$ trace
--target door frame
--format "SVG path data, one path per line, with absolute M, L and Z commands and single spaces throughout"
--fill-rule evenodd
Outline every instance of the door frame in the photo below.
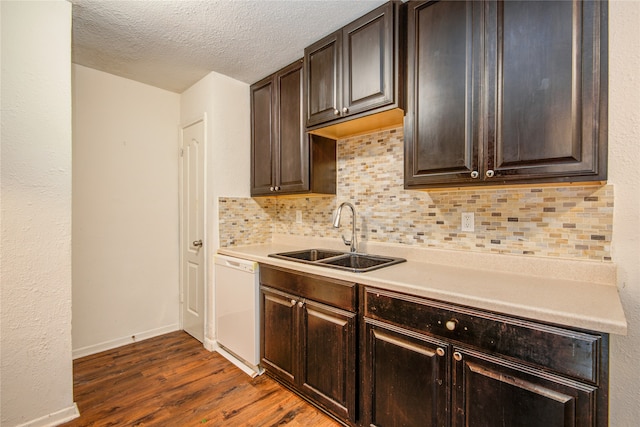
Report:
M 183 273 L 184 263 L 183 255 L 184 251 L 183 242 L 183 223 L 185 216 L 183 210 L 184 204 L 183 183 L 184 177 L 182 148 L 184 133 L 184 129 L 193 125 L 199 122 L 203 122 L 204 136 L 203 146 L 204 146 L 203 154 L 204 158 L 203 175 L 203 185 L 204 199 L 202 204 L 203 210 L 203 236 L 202 236 L 204 251 L 203 263 L 204 281 L 203 289 L 204 305 L 203 345 L 207 347 L 206 343 L 210 340 L 207 333 L 208 326 L 210 322 L 209 315 L 209 290 L 208 281 L 209 271 L 208 218 L 208 144 L 208 125 L 206 111 L 200 116 L 185 122 L 180 126 L 178 150 L 179 182 L 179 259 L 179 327 L 182 331 L 184 327 L 183 315 L 184 293 Z

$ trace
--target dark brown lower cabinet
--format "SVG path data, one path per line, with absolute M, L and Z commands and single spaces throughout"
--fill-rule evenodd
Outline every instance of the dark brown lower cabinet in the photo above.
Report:
M 546 427 L 594 426 L 596 398 L 598 387 L 571 380 L 517 363 L 512 363 L 478 352 L 454 347 L 453 357 L 455 361 L 453 367 L 453 400 L 454 426 L 476 427 L 499 426 Z
M 373 288 L 365 288 L 363 295 L 364 353 L 363 368 L 363 425 L 381 427 L 443 427 L 603 427 L 608 425 L 608 335 L 559 327 Z
M 356 403 L 355 362 L 356 348 L 356 314 L 307 300 L 304 304 L 300 313 L 300 330 L 301 358 L 300 383 L 304 393 L 343 419 L 354 419 Z
M 608 427 L 608 368 L 609 334 L 569 328 L 385 290 L 261 264 L 262 364 L 267 373 L 323 410 L 345 425 L 376 427 Z
M 448 405 L 450 389 L 448 379 L 450 366 L 449 359 L 438 356 L 449 346 L 442 341 L 393 326 L 370 320 L 365 320 L 366 338 L 366 374 L 363 379 L 364 391 L 364 425 L 373 426 L 448 426 Z
M 297 318 L 297 309 L 295 297 L 290 295 L 263 287 L 261 291 L 262 303 L 262 329 L 261 333 L 262 351 L 261 363 L 272 375 L 289 384 L 293 384 L 295 379 L 297 346 L 298 337 Z
M 356 379 L 357 363 L 357 318 L 355 292 L 355 284 L 331 280 L 289 271 L 261 266 L 262 329 L 261 362 L 267 373 L 344 423 L 355 424 L 357 388 Z

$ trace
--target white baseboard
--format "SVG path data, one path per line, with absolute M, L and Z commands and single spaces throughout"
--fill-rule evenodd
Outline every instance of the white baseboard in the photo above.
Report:
M 176 331 L 180 329 L 178 324 L 174 324 L 151 330 L 135 333 L 131 335 L 99 343 L 93 345 L 75 349 L 72 350 L 72 357 L 75 359 L 119 347 L 125 345 L 151 338 L 168 333 Z
M 72 420 L 80 416 L 80 414 L 76 404 L 75 403 L 71 406 L 63 409 L 39 418 L 30 421 L 19 425 L 16 427 L 54 427 Z

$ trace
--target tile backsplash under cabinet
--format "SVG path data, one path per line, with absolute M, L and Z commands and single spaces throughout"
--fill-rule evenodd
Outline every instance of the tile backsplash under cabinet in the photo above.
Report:
M 273 233 L 289 235 L 338 238 L 343 231 L 331 228 L 333 210 L 343 201 L 350 201 L 356 206 L 359 240 L 395 243 L 445 249 L 610 261 L 610 252 L 613 218 L 613 186 L 539 186 L 483 189 L 473 188 L 424 191 L 405 190 L 403 182 L 403 132 L 398 128 L 344 139 L 337 141 L 338 159 L 337 196 L 290 198 L 219 198 L 220 245 L 224 247 L 267 242 Z M 475 232 L 461 232 L 461 216 L 463 212 L 475 213 Z M 302 223 L 296 223 L 296 211 L 302 211 Z

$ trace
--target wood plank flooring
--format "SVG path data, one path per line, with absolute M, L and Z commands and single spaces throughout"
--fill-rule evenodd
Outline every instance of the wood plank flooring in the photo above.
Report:
M 74 360 L 74 399 L 82 416 L 62 425 L 68 427 L 95 426 L 292 426 L 337 427 L 338 423 L 265 375 L 252 379 L 217 353 L 205 350 L 200 343 L 182 330 L 86 357 Z

